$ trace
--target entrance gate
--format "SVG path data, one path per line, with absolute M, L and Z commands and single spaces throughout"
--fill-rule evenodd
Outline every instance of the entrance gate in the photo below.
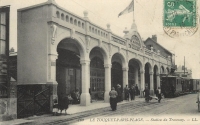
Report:
M 17 116 L 18 118 L 22 118 L 31 116 L 36 115 L 41 115 L 45 113 L 49 113 L 50 111 L 50 86 L 48 85 L 44 85 L 44 84 L 42 85 L 18 85 L 17 90 Z
M 117 85 L 117 84 L 121 85 L 121 92 L 123 89 L 123 84 L 122 86 L 123 80 L 122 82 L 123 78 L 123 74 L 122 69 L 121 63 L 120 65 L 118 62 L 114 62 L 113 61 L 112 66 L 111 75 L 112 73 L 111 78 L 111 83 L 112 87 L 115 87 L 116 89 Z
M 103 62 L 100 58 L 96 57 L 95 57 L 91 60 L 90 67 L 90 87 L 93 101 L 94 100 L 102 100 L 104 99 L 105 83 L 105 72 L 103 64 Z

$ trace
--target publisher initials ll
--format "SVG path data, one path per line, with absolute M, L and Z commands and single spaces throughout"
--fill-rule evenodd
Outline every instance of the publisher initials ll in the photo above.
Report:
M 195 118 L 192 118 L 192 121 L 199 121 Z

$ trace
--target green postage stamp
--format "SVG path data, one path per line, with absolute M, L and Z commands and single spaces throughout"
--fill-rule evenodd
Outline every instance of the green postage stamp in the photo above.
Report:
M 185 36 L 190 36 L 194 34 L 197 30 L 198 23 L 197 20 L 197 9 L 196 0 L 164 0 L 163 17 L 163 24 L 164 30 L 170 37 Z M 183 30 L 176 30 L 178 29 L 182 28 L 181 29 Z

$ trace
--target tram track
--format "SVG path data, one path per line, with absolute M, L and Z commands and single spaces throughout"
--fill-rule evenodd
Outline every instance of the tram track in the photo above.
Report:
M 136 109 L 142 110 L 140 109 L 144 107 L 145 106 L 154 105 L 154 107 L 156 107 L 164 105 L 164 104 L 159 103 L 155 102 L 151 102 L 147 103 L 143 102 L 143 103 L 140 102 L 136 103 L 132 103 L 131 105 L 131 102 L 129 103 L 118 105 L 118 109 L 127 109 L 125 110 L 118 110 L 114 112 L 113 111 L 109 111 L 111 110 L 110 107 L 103 108 L 95 110 L 95 111 L 93 110 L 92 112 L 90 111 L 81 115 L 80 114 L 77 116 L 65 119 L 60 120 L 47 123 L 44 124 L 46 125 L 50 125 L 57 124 L 61 125 L 73 123 L 78 122 L 78 119 L 88 119 L 92 117 L 103 117 L 117 115 L 125 113 L 128 111 L 132 111 Z
M 158 110 L 160 111 L 155 114 L 157 115 L 162 114 L 162 113 L 174 108 L 177 108 L 177 105 L 181 103 L 179 102 L 176 103 L 172 105 L 168 108 L 165 108 L 165 110 Z M 188 101 L 188 97 L 187 99 L 185 99 L 182 101 L 180 102 L 183 102 Z M 194 97 L 190 97 L 189 100 L 190 100 Z

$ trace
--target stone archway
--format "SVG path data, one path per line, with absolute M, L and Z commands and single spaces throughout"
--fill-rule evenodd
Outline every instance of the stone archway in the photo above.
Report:
M 166 70 L 167 76 L 170 72 L 170 71 L 168 67 L 167 66 Z
M 76 91 L 78 91 L 81 95 L 82 91 L 82 82 L 81 78 L 82 78 L 81 72 L 80 55 L 80 51 L 81 51 L 77 45 L 77 41 L 74 39 L 68 38 L 61 40 L 57 47 L 58 57 L 58 58 L 56 61 L 56 81 L 58 82 L 57 91 L 58 96 L 63 95 L 61 94 L 67 95 L 71 95 L 76 101 L 72 102 L 75 104 L 79 104 L 80 102 L 80 98 L 79 96 L 77 101 L 75 94 Z
M 164 74 L 165 72 L 164 67 L 162 65 L 160 68 L 160 74 Z
M 125 68 L 125 60 L 123 56 L 124 55 L 119 54 L 121 53 L 116 53 L 112 56 L 111 60 L 112 64 L 111 73 L 111 86 L 117 88 L 117 84 L 118 84 L 122 87 L 120 89 L 122 93 L 123 91 L 123 89 L 128 82 L 129 81 L 125 81 L 128 80 L 128 70 L 126 66 Z M 122 96 L 123 98 L 123 95 Z
M 129 65 L 128 78 L 128 83 L 129 89 L 132 85 L 136 86 L 137 84 L 139 91 L 137 91 L 137 95 L 141 93 L 139 92 L 141 89 L 141 81 L 140 74 L 140 70 L 142 66 L 142 64 L 139 60 L 134 58 L 134 59 L 129 60 L 128 67 Z
M 90 51 L 90 55 L 89 56 L 91 61 L 90 62 L 90 84 L 91 96 L 92 100 L 104 100 L 105 84 L 105 75 L 104 62 L 105 54 L 101 54 L 105 52 L 100 48 L 96 47 L 94 48 Z

